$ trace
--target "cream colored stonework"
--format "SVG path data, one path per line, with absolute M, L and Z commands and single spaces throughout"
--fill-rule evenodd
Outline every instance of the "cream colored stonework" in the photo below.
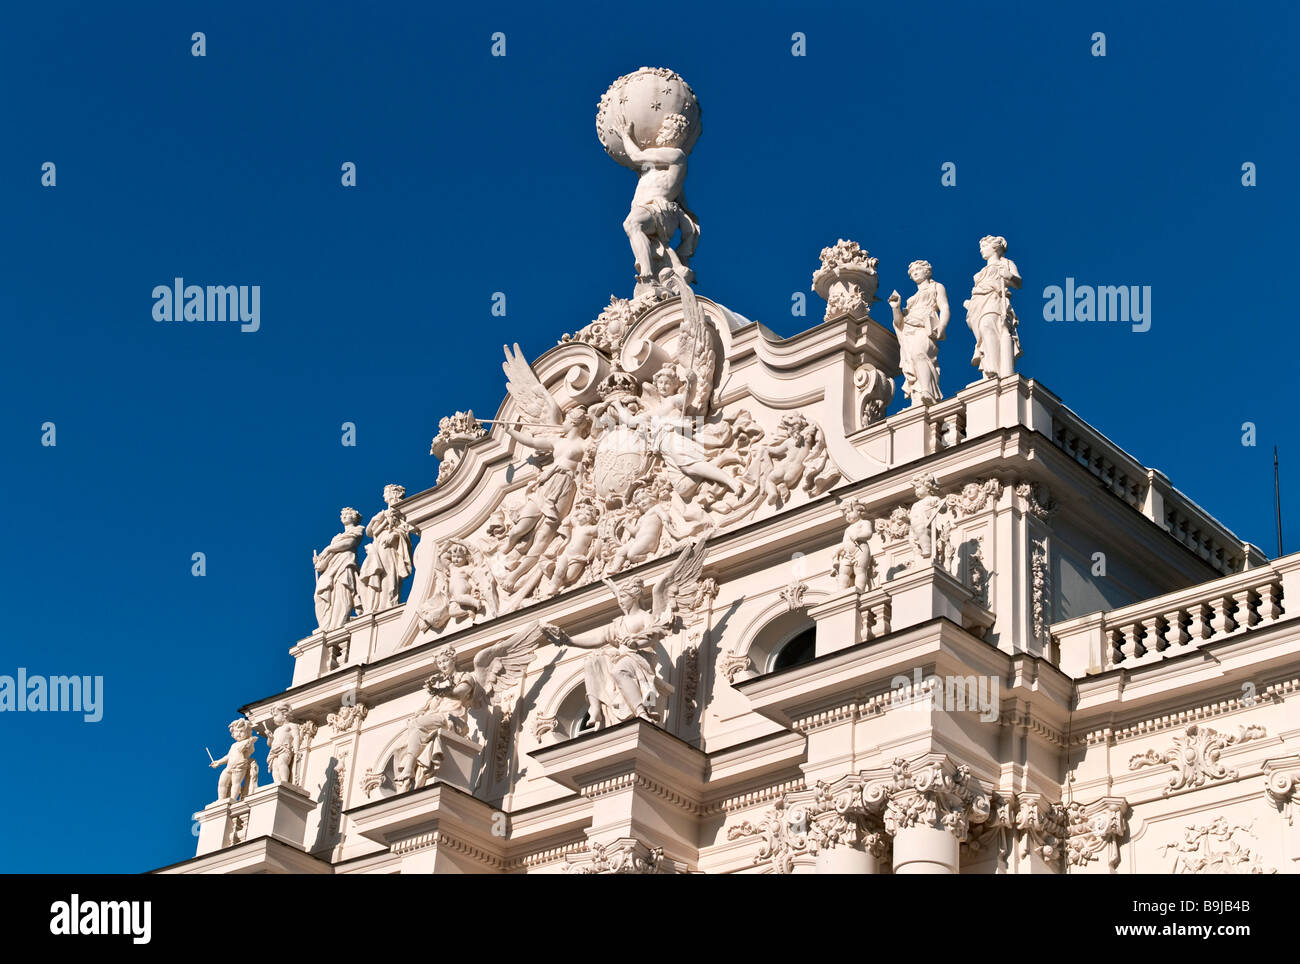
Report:
M 170 872 L 491 873 L 1290 873 L 1300 867 L 1300 824 L 1294 819 L 1300 768 L 1300 554 L 1270 561 L 1015 368 L 1024 337 L 1009 300 L 1021 277 L 996 236 L 944 277 L 975 276 L 966 316 L 978 343 L 979 380 L 946 399 L 936 389 L 943 349 L 949 297 L 921 261 L 912 265 L 917 294 L 893 297 L 885 325 L 871 316 L 879 262 L 853 241 L 826 247 L 813 286 L 829 303 L 823 323 L 786 339 L 695 291 L 687 262 L 699 235 L 681 191 L 686 156 L 701 132 L 696 94 L 672 71 L 643 69 L 620 79 L 601 102 L 598 134 L 608 153 L 640 178 L 626 227 L 638 262 L 630 299 L 616 298 L 537 359 L 506 349 L 502 404 L 492 420 L 461 412 L 442 421 L 432 447 L 443 461 L 436 485 L 410 494 L 391 484 L 365 531 L 355 510 L 344 510 L 343 532 L 316 556 L 318 628 L 294 644 L 291 687 L 247 704 L 217 800 L 200 811 L 198 855 Z M 261 731 L 275 742 L 262 787 L 239 744 Z M 657 132 L 645 101 L 658 84 L 681 113 Z M 886 417 L 899 378 L 908 404 Z M 466 359 L 490 378 L 499 361 Z

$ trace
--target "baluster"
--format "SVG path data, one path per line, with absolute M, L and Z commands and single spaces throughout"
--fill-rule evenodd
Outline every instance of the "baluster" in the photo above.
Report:
M 1123 626 L 1120 630 L 1121 639 L 1120 650 L 1126 660 L 1135 660 L 1139 655 L 1141 628 L 1141 622 L 1132 622 Z
M 1173 648 L 1186 644 L 1191 638 L 1184 626 L 1186 619 L 1185 611 L 1178 609 L 1165 614 L 1166 627 L 1165 638 L 1167 646 Z
M 1233 617 L 1233 596 L 1224 594 L 1213 601 L 1214 613 L 1211 624 L 1215 636 L 1233 632 L 1237 628 L 1237 624 Z
M 1280 584 L 1270 582 L 1258 587 L 1259 598 L 1259 608 L 1261 619 L 1266 622 L 1270 622 L 1279 618 L 1283 611 L 1281 604 Z
M 1233 597 L 1237 606 L 1236 619 L 1238 626 L 1248 629 L 1259 623 L 1259 617 L 1252 604 L 1252 599 L 1255 595 L 1251 589 L 1246 588 L 1234 593 Z
M 1209 618 L 1210 612 L 1208 605 L 1204 603 L 1196 603 L 1187 607 L 1188 617 L 1188 631 L 1192 639 L 1201 640 L 1209 639 L 1213 632 Z
M 1124 656 L 1121 650 L 1122 634 L 1116 630 L 1106 629 L 1105 634 L 1105 644 L 1104 669 L 1108 670 L 1113 669 L 1123 661 Z
M 1168 642 L 1160 635 L 1161 619 L 1159 615 L 1152 615 L 1142 620 L 1141 625 L 1143 632 L 1143 645 L 1145 654 L 1162 651 L 1168 647 Z

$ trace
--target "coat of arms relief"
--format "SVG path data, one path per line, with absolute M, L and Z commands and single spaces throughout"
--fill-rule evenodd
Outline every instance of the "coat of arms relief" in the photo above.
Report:
M 498 423 L 524 457 L 519 469 L 534 472 L 524 488 L 508 494 L 478 531 L 438 542 L 430 594 L 418 603 L 421 632 L 439 634 L 503 614 L 584 584 L 611 577 L 649 560 L 677 552 L 695 540 L 801 498 L 820 496 L 840 480 L 840 472 L 830 457 L 823 428 L 801 412 L 766 415 L 766 425 L 745 408 L 721 405 L 720 397 L 726 371 L 724 327 L 679 274 L 667 280 L 672 294 L 647 294 L 630 301 L 615 298 L 593 324 L 560 342 L 565 351 L 583 354 L 581 389 L 566 383 L 553 392 L 515 346 L 506 348 L 503 365 L 509 400 Z

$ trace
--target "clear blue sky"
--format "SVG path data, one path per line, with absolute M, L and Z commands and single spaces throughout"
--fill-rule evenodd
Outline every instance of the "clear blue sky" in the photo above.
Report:
M 1022 273 L 1022 370 L 1269 555 L 1274 551 L 1271 446 L 1282 447 L 1284 488 L 1300 492 L 1293 372 L 1300 344 L 1292 316 L 1296 214 L 1297 5 L 857 3 L 796 9 L 610 3 L 568 12 L 548 4 L 45 4 L 7 4 L 0 27 L 0 262 L 2 490 L 10 525 L 0 671 L 104 676 L 104 721 L 54 714 L 1 714 L 0 870 L 135 871 L 192 856 L 191 814 L 215 796 L 203 746 L 218 750 L 237 707 L 285 688 L 291 672 L 287 648 L 313 628 L 311 552 L 334 534 L 341 505 L 377 512 L 385 482 L 426 489 L 436 470 L 427 450 L 439 416 L 467 407 L 491 415 L 502 398 L 501 344 L 517 340 L 533 358 L 631 288 L 632 260 L 621 227 L 635 178 L 606 158 L 594 136 L 595 103 L 614 77 L 646 64 L 672 66 L 692 84 L 703 104 L 704 132 L 692 157 L 688 192 L 702 223 L 697 290 L 786 335 L 819 320 L 823 303 L 810 293 L 808 318 L 791 317 L 791 293 L 807 291 L 820 247 L 847 236 L 880 257 L 881 293 L 908 291 L 906 263 L 926 257 L 960 303 L 976 269 L 981 235 L 1005 234 Z M 151 290 L 179 275 L 196 284 L 261 284 L 261 330 L 153 322 Z M 1042 322 L 1042 288 L 1071 276 L 1080 283 L 1152 286 L 1152 328 Z M 957 316 L 940 357 L 947 394 L 972 381 L 971 336 Z M 1286 502 L 1289 548 L 1300 549 L 1300 509 Z M 357 163 L 358 187 L 340 186 L 342 162 Z M 507 34 L 507 57 L 489 56 L 493 31 Z M 207 57 L 189 55 L 193 31 L 206 32 Z M 1106 32 L 1107 57 L 1090 56 L 1093 31 Z M 207 553 L 207 577 L 190 576 L 193 552 Z M 358 446 L 340 445 L 342 422 L 357 424 Z M 1244 421 L 1257 423 L 1258 447 L 1240 444 Z M 807 34 L 807 57 L 790 56 L 793 32 Z M 940 186 L 943 162 L 957 164 L 957 187 Z M 57 447 L 39 444 L 44 421 L 57 424 Z M 57 187 L 40 185 L 44 161 L 57 164 Z M 506 318 L 489 313 L 494 291 L 507 294 Z M 1258 187 L 1240 185 L 1246 161 L 1257 164 Z

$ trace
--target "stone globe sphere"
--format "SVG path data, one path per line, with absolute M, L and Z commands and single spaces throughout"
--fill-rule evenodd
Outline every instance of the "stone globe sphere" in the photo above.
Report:
M 701 113 L 698 101 L 692 89 L 680 75 L 667 68 L 644 67 L 616 79 L 601 98 L 596 117 L 597 135 L 607 153 L 619 163 L 633 170 L 639 169 L 628 157 L 616 125 L 620 115 L 630 123 L 633 138 L 642 150 L 663 143 L 660 139 L 662 133 L 670 146 L 676 146 L 689 154 L 701 132 Z

